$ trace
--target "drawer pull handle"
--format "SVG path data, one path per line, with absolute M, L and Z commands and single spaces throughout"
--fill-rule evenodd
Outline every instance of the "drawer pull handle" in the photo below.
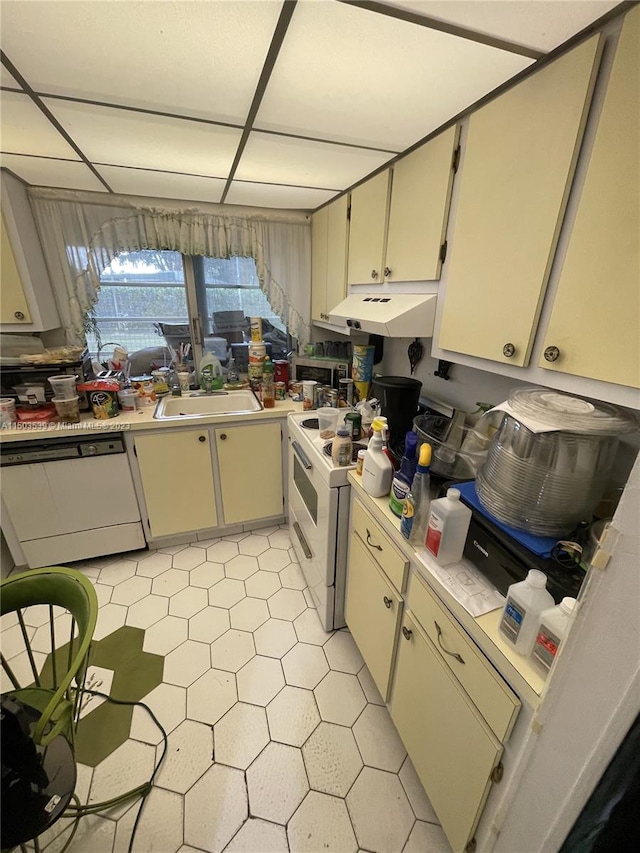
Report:
M 302 548 L 304 554 L 307 559 L 312 559 L 312 553 L 310 548 L 303 534 L 300 524 L 297 521 L 293 523 L 293 528 L 296 534 Z
M 460 664 L 465 664 L 465 662 L 461 655 L 450 651 L 445 648 L 442 641 L 442 630 L 438 624 L 434 619 L 434 624 L 437 631 L 437 635 L 438 643 L 440 647 L 444 653 L 451 656 L 457 660 Z
M 370 547 L 379 551 L 383 550 L 381 546 L 375 544 L 370 541 L 371 537 L 371 536 L 370 532 L 368 528 L 366 528 L 367 538 L 367 543 Z
M 384 596 L 383 599 L 384 604 L 387 609 L 390 609 L 392 605 L 392 599 L 387 596 Z
M 405 625 L 404 627 L 403 625 L 402 630 L 403 635 L 406 640 L 410 640 L 412 635 L 412 630 L 408 629 Z

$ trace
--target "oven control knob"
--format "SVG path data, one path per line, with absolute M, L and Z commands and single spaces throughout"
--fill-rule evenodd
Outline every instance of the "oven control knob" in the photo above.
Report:
M 361 328 L 361 324 L 360 321 L 356 320 L 353 323 L 353 325 L 355 329 L 359 329 Z
M 346 324 L 348 327 L 352 327 L 353 325 L 353 320 L 349 318 L 348 320 L 347 318 Z
M 93 456 L 98 454 L 98 448 L 94 443 L 89 445 L 85 445 L 83 449 L 83 455 Z

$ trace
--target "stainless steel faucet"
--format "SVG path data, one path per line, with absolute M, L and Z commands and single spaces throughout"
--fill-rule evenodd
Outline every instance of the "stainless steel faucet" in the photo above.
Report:
M 204 386 L 204 394 L 212 394 L 213 390 L 213 378 L 211 375 L 205 374 L 202 379 Z

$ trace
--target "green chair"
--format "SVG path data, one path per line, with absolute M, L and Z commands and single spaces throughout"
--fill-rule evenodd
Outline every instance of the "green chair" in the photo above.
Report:
M 89 580 L 77 570 L 61 567 L 47 567 L 10 576 L 0 583 L 0 615 L 16 612 L 32 674 L 31 684 L 20 685 L 6 658 L 0 652 L 0 662 L 14 688 L 9 693 L 23 703 L 39 711 L 41 715 L 32 733 L 32 739 L 37 745 L 46 746 L 61 733 L 72 744 L 80 712 L 89 651 L 98 616 L 98 603 L 95 591 Z M 50 665 L 40 674 L 36 665 L 22 611 L 27 607 L 48 604 L 51 645 Z M 55 637 L 54 605 L 63 608 L 71 613 L 72 621 L 66 656 L 55 651 L 63 644 Z

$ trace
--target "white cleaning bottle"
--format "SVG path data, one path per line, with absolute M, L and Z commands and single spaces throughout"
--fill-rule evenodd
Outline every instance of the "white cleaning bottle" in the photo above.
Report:
M 383 435 L 385 424 L 377 418 L 372 422 L 373 435 L 365 452 L 362 477 L 362 488 L 373 497 L 381 497 L 389 494 L 394 471 L 392 463 L 384 451 L 384 440 Z
M 427 549 L 435 558 L 438 563 L 443 566 L 458 562 L 462 557 L 467 533 L 471 519 L 471 510 L 460 502 L 460 491 L 454 488 L 449 488 L 445 497 L 431 502 L 425 544 Z
M 546 676 L 550 669 L 560 646 L 568 634 L 577 602 L 575 598 L 565 596 L 560 604 L 545 610 L 540 614 L 539 625 L 531 656 L 534 663 L 541 673 Z
M 554 599 L 546 589 L 547 576 L 542 572 L 534 569 L 529 571 L 525 580 L 509 586 L 499 628 L 502 635 L 514 648 L 516 652 L 525 655 L 530 654 L 537 635 L 540 615 L 544 611 L 555 606 Z

